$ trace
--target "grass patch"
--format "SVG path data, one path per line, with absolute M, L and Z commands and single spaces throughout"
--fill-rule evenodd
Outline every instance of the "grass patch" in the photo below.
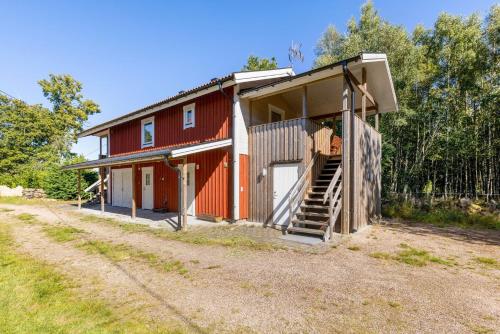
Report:
M 496 259 L 487 257 L 476 257 L 474 260 L 478 263 L 479 263 L 488 267 L 491 267 L 496 269 L 500 269 L 500 265 Z
M 425 266 L 430 263 L 435 263 L 440 264 L 446 266 L 452 266 L 457 264 L 454 260 L 446 260 L 433 255 L 426 250 L 418 249 L 412 247 L 402 242 L 399 246 L 403 249 L 395 254 L 391 254 L 384 252 L 375 252 L 368 255 L 374 258 L 388 260 L 393 260 L 409 265 L 419 267 Z
M 24 222 L 28 223 L 32 223 L 36 221 L 36 216 L 28 213 L 22 213 L 17 215 L 16 214 L 16 218 Z
M 209 270 L 214 269 L 218 269 L 223 267 L 219 265 L 211 265 L 209 266 L 208 266 L 202 269 L 207 269 Z
M 347 247 L 348 250 L 355 251 L 359 251 L 360 249 L 360 247 L 358 246 L 351 246 Z
M 411 203 L 405 202 L 403 203 L 386 205 L 383 210 L 383 215 L 392 218 L 400 218 L 415 222 L 419 222 L 431 224 L 440 227 L 457 227 L 467 229 L 483 229 L 500 230 L 500 219 L 498 215 L 489 213 L 473 213 L 465 212 L 456 208 L 431 208 L 427 210 L 419 209 L 412 206 Z
M 116 308 L 112 309 L 102 302 L 95 299 L 83 299 L 77 295 L 73 289 L 74 283 L 65 277 L 59 274 L 50 266 L 23 255 L 16 253 L 7 225 L 3 224 L 0 227 L 0 283 L 0 315 L 0 326 L 2 333 L 132 333 L 183 333 L 177 326 L 157 325 L 150 324 L 137 316 L 133 316 L 134 312 L 120 310 Z
M 0 204 L 22 205 L 31 205 L 46 204 L 52 202 L 42 199 L 27 199 L 23 197 L 12 197 L 8 196 L 10 197 L 0 197 Z
M 83 230 L 72 227 L 66 226 L 47 226 L 42 230 L 50 237 L 54 240 L 58 242 L 66 242 L 74 240 L 80 237 L 82 233 L 86 233 Z
M 392 258 L 392 255 L 388 253 L 384 252 L 376 252 L 369 254 L 371 257 L 379 259 L 385 259 L 387 260 Z
M 0 208 L 0 212 L 6 213 L 7 212 L 11 212 L 15 210 L 11 209 L 5 208 Z
M 143 232 L 168 240 L 172 240 L 197 245 L 210 245 L 221 246 L 231 248 L 243 248 L 252 250 L 267 251 L 288 249 L 284 246 L 275 244 L 268 242 L 254 240 L 246 236 L 238 235 L 227 235 L 229 232 L 222 227 L 214 227 L 209 229 L 214 230 L 222 233 L 218 235 L 209 235 L 212 231 L 200 229 L 194 229 L 187 231 L 179 231 L 175 232 L 162 229 L 158 229 L 152 228 L 146 225 L 121 222 L 115 219 L 98 217 L 93 215 L 87 215 L 80 218 L 80 221 L 94 223 L 105 223 L 110 224 L 128 232 Z
M 175 260 L 166 261 L 161 259 L 155 254 L 142 251 L 135 248 L 129 245 L 123 244 L 114 244 L 109 242 L 97 240 L 91 240 L 83 243 L 77 246 L 91 254 L 100 254 L 114 262 L 118 262 L 130 259 L 133 260 L 145 263 L 154 268 L 167 272 L 175 271 L 183 276 L 187 276 L 188 272 L 181 261 Z

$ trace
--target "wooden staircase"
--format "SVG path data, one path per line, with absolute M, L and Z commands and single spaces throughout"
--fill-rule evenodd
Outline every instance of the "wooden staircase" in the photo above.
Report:
M 287 230 L 288 233 L 299 234 L 322 237 L 324 241 L 330 240 L 332 234 L 335 230 L 335 223 L 339 215 L 341 207 L 341 156 L 336 155 L 329 158 L 325 164 L 320 174 L 313 184 L 308 190 L 301 203 L 298 209 L 293 216 Z

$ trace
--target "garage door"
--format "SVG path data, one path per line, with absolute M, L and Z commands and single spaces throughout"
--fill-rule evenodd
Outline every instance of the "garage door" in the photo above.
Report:
M 131 168 L 126 168 L 122 169 L 112 169 L 112 206 L 126 207 L 130 208 L 132 200 L 132 172 Z

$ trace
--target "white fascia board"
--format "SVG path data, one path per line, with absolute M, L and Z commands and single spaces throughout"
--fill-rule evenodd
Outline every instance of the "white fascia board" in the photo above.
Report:
M 364 53 L 361 55 L 362 59 L 362 63 L 383 62 L 386 69 L 387 79 L 389 82 L 391 93 L 394 103 L 395 109 L 381 109 L 377 110 L 381 113 L 396 112 L 399 110 L 398 105 L 397 98 L 394 87 L 392 77 L 387 58 L 386 54 L 382 53 Z
M 156 112 L 176 105 L 181 104 L 196 98 L 219 90 L 219 86 L 215 85 L 194 93 L 190 94 L 178 99 L 168 102 L 166 102 L 151 108 L 149 108 L 140 112 L 133 112 L 128 116 L 121 117 L 118 119 L 109 121 L 102 124 L 83 131 L 78 134 L 78 138 L 87 137 L 85 136 L 93 135 L 98 132 L 100 132 L 114 126 L 136 119 L 144 117 Z M 235 83 L 232 79 L 222 84 L 222 88 L 233 86 Z
M 361 56 L 362 61 L 365 62 L 371 61 L 376 60 L 374 61 L 381 60 L 387 60 L 387 57 L 385 53 L 362 53 Z
M 342 73 L 342 66 L 337 66 L 332 68 L 327 68 L 321 71 L 300 77 L 290 77 L 290 81 L 279 82 L 275 84 L 271 84 L 261 88 L 242 93 L 240 97 L 247 98 L 252 98 L 261 97 L 266 95 L 275 93 L 280 91 L 289 89 L 295 87 L 299 87 L 315 81 L 327 78 L 331 76 L 334 76 Z
M 226 147 L 232 145 L 232 139 L 231 138 L 222 140 L 206 143 L 204 143 L 183 148 L 172 150 L 170 156 L 172 158 L 176 158 L 185 156 L 210 150 Z
M 284 68 L 282 69 L 268 70 L 258 71 L 236 72 L 234 74 L 235 82 L 236 84 L 261 80 L 286 77 L 287 76 L 294 76 L 295 74 L 292 68 Z

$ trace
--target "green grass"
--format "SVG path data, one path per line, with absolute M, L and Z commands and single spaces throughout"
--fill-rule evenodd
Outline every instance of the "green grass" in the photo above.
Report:
M 36 216 L 28 213 L 22 213 L 17 215 L 16 214 L 16 218 L 22 221 L 27 223 L 31 223 L 36 222 Z
M 94 223 L 105 223 L 110 224 L 123 230 L 129 232 L 143 232 L 168 240 L 173 240 L 196 245 L 210 245 L 221 246 L 231 248 L 242 248 L 254 250 L 267 251 L 285 249 L 287 248 L 284 246 L 262 241 L 258 241 L 242 235 L 226 235 L 224 227 L 216 227 L 210 228 L 210 230 L 222 232 L 218 235 L 210 235 L 211 231 L 207 229 L 194 229 L 187 231 L 179 231 L 175 232 L 162 229 L 152 228 L 146 225 L 121 222 L 115 219 L 109 218 L 104 218 L 92 215 L 85 215 L 80 218 L 80 221 Z
M 187 277 L 188 271 L 180 260 L 169 260 L 167 261 L 159 258 L 156 254 L 145 252 L 125 244 L 114 244 L 109 242 L 98 240 L 90 240 L 76 246 L 86 251 L 90 254 L 100 254 L 114 262 L 118 262 L 126 260 L 133 260 L 145 263 L 150 266 L 159 270 L 166 272 L 176 271 L 180 275 Z
M 84 299 L 77 295 L 74 289 L 75 285 L 69 279 L 55 271 L 51 266 L 15 252 L 15 247 L 6 224 L 0 224 L 0 304 L 0 327 L 2 333 L 97 333 L 184 333 L 178 326 L 163 324 L 149 324 L 138 316 L 136 312 L 109 307 L 103 302 L 96 299 Z
M 29 205 L 46 204 L 51 202 L 43 199 L 27 199 L 23 197 L 0 197 L 0 204 L 22 205 Z
M 421 210 L 414 207 L 409 203 L 405 202 L 400 204 L 393 204 L 384 206 L 383 212 L 384 216 L 392 218 L 400 218 L 416 222 L 428 223 L 440 227 L 457 227 L 467 229 L 483 229 L 500 230 L 500 219 L 498 215 L 487 213 L 482 214 L 478 213 L 468 213 L 455 208 L 434 208 L 427 210 Z
M 351 246 L 347 247 L 348 250 L 355 251 L 359 251 L 360 249 L 360 247 L 358 246 Z
M 80 237 L 82 233 L 86 233 L 83 230 L 68 226 L 45 226 L 44 230 L 47 235 L 53 239 L 58 242 L 65 242 L 74 240 Z
M 479 263 L 486 266 L 487 267 L 495 268 L 496 269 L 500 269 L 500 265 L 496 259 L 487 257 L 476 257 L 474 260 Z
M 401 243 L 399 246 L 403 249 L 395 254 L 391 254 L 384 252 L 375 252 L 370 254 L 371 257 L 379 259 L 389 260 L 393 260 L 409 265 L 419 267 L 425 266 L 430 263 L 434 263 L 439 264 L 446 266 L 452 266 L 457 264 L 452 260 L 446 260 L 439 257 L 433 255 L 428 251 L 411 247 L 405 243 Z

